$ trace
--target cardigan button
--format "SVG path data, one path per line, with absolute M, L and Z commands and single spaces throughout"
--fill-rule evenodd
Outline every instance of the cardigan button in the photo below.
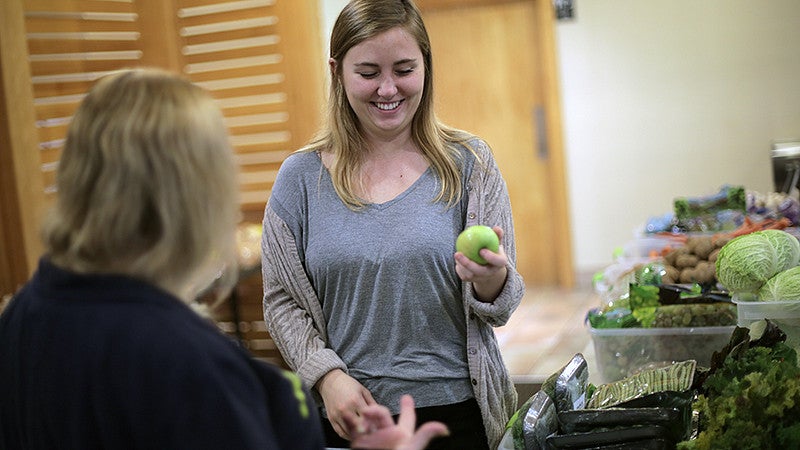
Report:
M 474 379 L 471 379 L 471 383 L 475 386 L 477 386 L 478 383 L 476 379 L 472 378 Z
M 468 214 L 468 218 L 470 219 L 474 219 L 476 218 L 476 214 L 473 212 L 469 212 Z

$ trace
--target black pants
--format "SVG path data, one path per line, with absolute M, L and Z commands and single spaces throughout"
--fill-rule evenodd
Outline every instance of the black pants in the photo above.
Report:
M 431 450 L 488 450 L 488 442 L 479 407 L 475 399 L 471 399 L 457 404 L 416 408 L 417 426 L 425 422 L 434 420 L 445 423 L 450 431 L 450 436 L 433 439 L 427 448 Z M 322 421 L 326 439 L 326 446 L 334 448 L 349 448 L 349 441 L 339 437 L 328 420 L 324 417 Z

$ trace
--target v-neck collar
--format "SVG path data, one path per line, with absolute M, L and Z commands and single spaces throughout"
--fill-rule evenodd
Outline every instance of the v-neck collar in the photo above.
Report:
M 374 203 L 372 202 L 366 203 L 367 206 L 378 210 L 382 210 L 390 207 L 395 204 L 400 202 L 418 187 L 423 181 L 425 179 L 431 175 L 431 167 L 429 166 L 409 187 L 391 199 L 380 203 Z

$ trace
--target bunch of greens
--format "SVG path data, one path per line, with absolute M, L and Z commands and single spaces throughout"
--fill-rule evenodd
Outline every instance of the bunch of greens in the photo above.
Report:
M 750 341 L 747 328 L 737 328 L 733 334 L 729 345 L 721 352 L 714 355 L 712 366 L 706 375 L 697 379 L 700 394 L 694 404 L 694 409 L 699 412 L 699 432 L 696 438 L 679 444 L 678 450 L 702 450 L 716 448 L 757 449 L 777 449 L 800 448 L 800 372 L 795 351 L 783 343 L 787 336 L 773 324 L 769 323 L 761 338 Z
M 737 186 L 723 185 L 717 193 L 692 197 L 679 197 L 674 199 L 673 206 L 677 229 L 684 232 L 696 231 L 703 232 L 721 231 L 735 228 L 743 221 L 747 208 L 747 200 L 746 191 L 743 186 Z
M 717 193 L 692 197 L 679 197 L 674 199 L 673 204 L 675 215 L 679 220 L 705 215 L 719 211 L 730 210 L 745 212 L 747 207 L 746 189 L 742 186 L 737 186 L 723 185 Z
M 603 309 L 596 309 L 589 311 L 587 318 L 591 326 L 596 329 L 642 327 L 640 328 L 667 327 L 728 326 L 736 323 L 736 307 L 730 301 L 730 296 L 725 293 L 706 291 L 698 284 L 688 285 L 671 285 L 633 284 L 629 284 L 629 294 Z

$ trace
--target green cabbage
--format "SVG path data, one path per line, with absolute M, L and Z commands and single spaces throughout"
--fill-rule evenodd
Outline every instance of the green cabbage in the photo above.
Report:
M 768 280 L 759 291 L 758 295 L 760 300 L 765 301 L 784 301 L 793 300 L 800 301 L 800 266 L 796 266 L 787 270 L 780 272 Z
M 733 293 L 743 292 L 756 293 L 764 283 L 778 272 L 778 254 L 770 239 L 760 232 L 755 232 L 736 237 L 723 246 L 719 253 L 715 264 L 717 279 L 723 286 Z
M 778 258 L 778 262 L 777 271 L 781 272 L 791 268 L 797 266 L 800 261 L 800 241 L 792 235 L 782 230 L 765 230 L 758 232 L 770 240 L 771 244 L 776 250 Z

